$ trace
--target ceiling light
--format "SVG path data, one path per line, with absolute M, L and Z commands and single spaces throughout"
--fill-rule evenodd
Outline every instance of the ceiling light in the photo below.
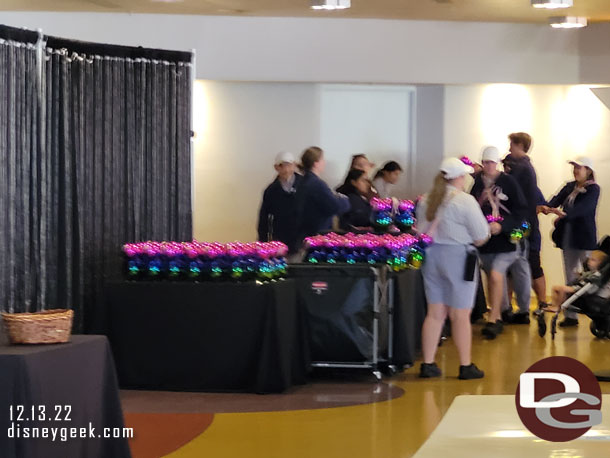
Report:
M 550 17 L 549 20 L 551 27 L 556 28 L 570 29 L 573 28 L 581 28 L 587 26 L 587 17 L 565 16 L 558 16 L 556 17 Z
M 555 9 L 573 7 L 573 0 L 531 0 L 531 4 L 534 8 Z
M 311 8 L 315 10 L 335 10 L 346 9 L 351 7 L 351 0 L 311 0 Z

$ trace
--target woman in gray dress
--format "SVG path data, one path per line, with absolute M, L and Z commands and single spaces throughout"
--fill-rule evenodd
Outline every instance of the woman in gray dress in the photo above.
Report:
M 463 191 L 467 175 L 473 172 L 472 168 L 456 158 L 447 158 L 442 162 L 432 190 L 423 197 L 417 209 L 417 216 L 420 230 L 429 234 L 435 241 L 426 249 L 426 257 L 422 270 L 428 306 L 428 310 L 422 332 L 422 342 L 423 362 L 420 369 L 420 377 L 426 378 L 441 376 L 441 371 L 434 361 L 443 325 L 448 316 L 452 326 L 452 335 L 457 347 L 460 361 L 459 378 L 464 379 L 482 378 L 485 374 L 471 362 L 471 347 L 472 335 L 470 317 L 476 293 L 478 276 L 475 271 L 478 267 L 475 246 L 482 246 L 490 236 L 489 225 L 474 197 Z

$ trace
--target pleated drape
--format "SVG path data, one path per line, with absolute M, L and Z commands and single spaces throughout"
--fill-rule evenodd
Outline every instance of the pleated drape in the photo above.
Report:
M 75 330 L 83 330 L 100 307 L 104 282 L 120 273 L 120 248 L 123 243 L 140 240 L 188 240 L 192 238 L 190 145 L 191 113 L 191 64 L 182 57 L 173 61 L 133 56 L 147 51 L 131 48 L 91 45 L 94 51 L 108 54 L 88 54 L 85 43 L 61 41 L 62 48 L 50 47 L 54 39 L 48 39 L 48 44 L 37 63 L 35 46 L 0 46 L 0 109 L 3 115 L 0 121 L 0 153 L 9 166 L 0 172 L 0 210 L 5 217 L 0 224 L 0 247 L 11 262 L 1 263 L 2 307 L 10 312 L 65 307 L 76 310 Z

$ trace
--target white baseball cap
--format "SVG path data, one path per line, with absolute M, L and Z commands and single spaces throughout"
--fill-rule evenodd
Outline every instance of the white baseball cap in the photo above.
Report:
M 588 167 L 589 169 L 594 170 L 594 167 L 592 159 L 587 157 L 581 156 L 573 160 L 568 161 L 569 164 Z
M 455 157 L 450 157 L 443 160 L 440 166 L 439 170 L 444 173 L 446 179 L 454 179 L 464 175 L 471 174 L 475 171 L 471 166 L 467 165 L 459 159 Z
M 494 146 L 488 146 L 483 149 L 482 154 L 482 161 L 491 161 L 497 163 L 501 162 L 500 161 L 500 153 L 498 149 Z
M 275 159 L 275 163 L 273 164 L 278 165 L 284 163 L 294 163 L 295 159 L 293 154 L 289 152 L 281 152 L 279 153 L 278 153 Z

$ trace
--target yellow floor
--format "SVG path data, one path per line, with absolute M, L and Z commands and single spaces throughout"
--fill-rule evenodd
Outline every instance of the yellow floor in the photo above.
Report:
M 483 340 L 480 336 L 480 326 L 474 326 L 473 361 L 487 373 L 483 380 L 461 381 L 456 378 L 458 367 L 457 354 L 450 339 L 439 350 L 437 361 L 444 374 L 443 379 L 421 380 L 416 377 L 418 366 L 385 381 L 403 388 L 406 394 L 396 399 L 375 404 L 325 409 L 263 413 L 216 414 L 213 423 L 205 432 L 177 451 L 167 456 L 171 458 L 238 458 L 302 458 L 306 457 L 351 458 L 400 458 L 412 456 L 433 431 L 456 396 L 464 394 L 514 394 L 520 374 L 532 364 L 545 356 L 564 355 L 578 359 L 594 370 L 610 370 L 610 340 L 596 340 L 588 330 L 589 320 L 582 316 L 580 327 L 560 331 L 554 343 L 548 335 L 544 340 L 538 336 L 536 324 L 507 326 L 504 333 L 494 341 Z M 610 393 L 610 383 L 601 383 L 603 393 Z

